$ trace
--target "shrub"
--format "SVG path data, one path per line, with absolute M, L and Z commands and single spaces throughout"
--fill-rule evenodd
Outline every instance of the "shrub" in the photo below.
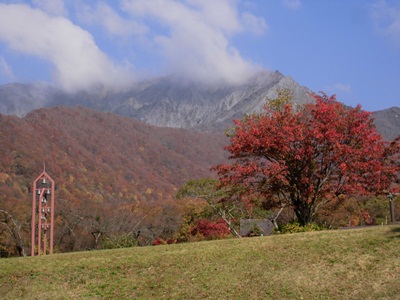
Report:
M 222 219 L 216 222 L 208 220 L 209 219 L 201 219 L 197 221 L 197 225 L 190 231 L 193 236 L 200 235 L 209 240 L 215 239 L 219 239 L 227 237 L 230 233 L 229 229 L 227 225 Z
M 251 230 L 247 236 L 251 237 L 256 236 L 262 236 L 264 235 L 264 231 L 258 226 L 256 225 L 258 224 L 254 224 L 254 225 Z
M 124 234 L 125 235 L 120 235 L 106 238 L 104 242 L 103 243 L 103 248 L 106 249 L 126 248 L 131 247 L 137 246 L 137 241 L 133 236 Z
M 154 240 L 152 244 L 155 246 L 160 245 L 166 245 L 167 243 L 164 239 L 160 238 L 156 238 L 158 239 Z
M 287 223 L 280 228 L 280 232 L 283 233 L 294 233 L 303 232 L 316 231 L 320 231 L 326 229 L 326 228 L 315 223 L 310 223 L 304 226 L 301 226 L 297 221 L 295 222 Z

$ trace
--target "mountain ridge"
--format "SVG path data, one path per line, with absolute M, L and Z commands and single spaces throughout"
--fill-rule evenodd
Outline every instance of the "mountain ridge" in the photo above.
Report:
M 400 107 L 392 107 L 390 108 L 373 112 L 373 116 L 377 131 L 381 133 L 385 140 L 392 140 L 400 135 Z
M 277 89 L 287 88 L 291 89 L 298 102 L 311 102 L 310 92 L 307 88 L 299 86 L 294 80 L 277 72 L 260 72 L 245 84 L 237 86 L 231 85 L 202 85 L 171 76 L 153 79 L 139 83 L 127 91 L 111 91 L 100 88 L 89 91 L 82 91 L 71 94 L 66 93 L 50 86 L 35 85 L 10 84 L 0 87 L 0 113 L 16 115 L 22 117 L 32 110 L 43 107 L 61 106 L 74 106 L 79 105 L 99 110 L 136 118 L 147 123 L 162 127 L 187 128 L 197 128 L 202 125 L 225 123 L 246 113 L 251 113 L 260 109 L 265 104 L 265 99 L 274 97 Z
M 42 84 L 8 84 L 0 87 L 0 113 L 23 117 L 29 112 L 42 107 L 71 106 L 82 106 L 97 110 L 135 118 L 146 123 L 160 127 L 182 128 L 200 131 L 219 132 L 231 126 L 233 119 L 240 119 L 245 115 L 260 111 L 267 99 L 275 98 L 277 89 L 288 89 L 292 91 L 296 104 L 303 104 L 313 101 L 312 92 L 306 87 L 298 85 L 290 76 L 285 76 L 278 71 L 272 72 L 263 71 L 258 73 L 246 83 L 241 85 L 210 85 L 198 84 L 172 75 L 147 80 L 138 83 L 130 89 L 119 91 L 108 90 L 101 86 L 92 90 L 67 93 L 53 87 Z M 398 121 L 396 107 L 372 113 L 378 130 L 385 139 L 391 139 L 400 134 L 400 125 Z

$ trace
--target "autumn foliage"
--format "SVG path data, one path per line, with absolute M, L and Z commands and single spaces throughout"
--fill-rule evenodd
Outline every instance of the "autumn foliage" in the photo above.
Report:
M 226 237 L 230 234 L 230 231 L 226 223 L 221 219 L 217 221 L 213 221 L 206 219 L 198 219 L 197 222 L 196 226 L 191 230 L 191 234 L 194 235 L 200 235 L 206 239 L 218 239 Z
M 223 146 L 227 138 L 223 136 L 170 128 L 156 128 L 133 119 L 79 107 L 55 107 L 34 111 L 23 118 L 12 116 L 0 115 L 0 209 L 8 212 L 12 219 L 0 213 L 0 255 L 18 255 L 17 243 L 11 238 L 10 229 L 19 228 L 25 248 L 29 249 L 31 218 L 32 182 L 43 170 L 43 163 L 46 163 L 46 171 L 56 181 L 55 202 L 55 250 L 62 252 L 103 248 L 105 241 L 108 247 L 116 247 L 129 244 L 150 245 L 155 238 L 160 237 L 166 240 L 173 238 L 180 228 L 182 215 L 182 205 L 175 201 L 174 196 L 178 188 L 190 179 L 206 177 L 210 174 L 209 168 L 224 159 Z M 15 220 L 16 226 L 10 221 Z
M 315 103 L 307 104 L 299 109 L 283 99 L 265 107 L 265 113 L 249 115 L 241 120 L 236 120 L 233 132 L 230 136 L 230 144 L 226 148 L 230 154 L 231 164 L 223 164 L 216 167 L 223 185 L 241 185 L 247 193 L 257 194 L 265 200 L 267 207 L 292 207 L 300 224 L 305 225 L 311 221 L 320 207 L 341 195 L 357 195 L 386 192 L 392 188 L 392 184 L 397 180 L 399 169 L 399 139 L 389 143 L 385 142 L 376 131 L 370 113 L 362 110 L 360 106 L 349 108 L 336 101 L 335 96 L 315 95 Z

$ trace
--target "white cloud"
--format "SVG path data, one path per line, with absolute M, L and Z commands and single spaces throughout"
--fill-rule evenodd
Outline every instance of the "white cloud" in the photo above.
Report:
M 328 85 L 324 87 L 324 90 L 329 94 L 338 94 L 343 96 L 344 94 L 351 95 L 352 93 L 352 88 L 350 84 L 342 83 L 338 82 L 333 84 L 328 86 Z
M 349 84 L 340 83 L 336 83 L 336 85 L 335 83 L 333 87 L 334 89 L 334 90 L 347 93 L 351 93 L 352 92 L 351 85 Z
M 218 29 L 229 35 L 241 30 L 241 25 L 238 16 L 237 8 L 235 4 L 232 0 L 221 0 L 217 1 L 213 0 L 189 0 L 180 2 L 187 4 L 183 4 L 181 13 L 190 14 L 196 14 L 199 19 L 201 18 L 201 22 L 208 25 Z M 168 0 L 162 2 L 173 4 L 174 2 L 179 3 L 179 1 Z M 143 2 L 145 0 L 139 0 Z
M 133 20 L 128 20 L 123 18 L 108 5 L 104 1 L 99 2 L 93 7 L 83 4 L 79 6 L 79 10 L 77 13 L 79 19 L 84 23 L 94 25 L 99 25 L 103 27 L 107 32 L 113 35 L 124 37 L 128 37 L 132 35 L 143 34 L 147 32 L 147 27 L 143 24 L 137 22 Z
M 15 75 L 14 75 L 12 70 L 7 63 L 3 56 L 0 56 L 0 76 L 3 77 L 3 76 L 9 80 L 13 80 L 15 79 Z
M 47 14 L 55 16 L 65 16 L 69 15 L 64 5 L 65 0 L 33 0 L 32 3 L 37 7 L 46 12 Z
M 302 5 L 300 0 L 282 0 L 282 2 L 284 6 L 285 7 L 292 10 L 296 10 L 301 8 L 301 4 Z
M 395 6 L 395 5 L 390 6 L 385 0 L 382 0 L 377 2 L 371 6 L 371 14 L 375 25 L 375 29 L 380 33 L 384 35 L 388 36 L 393 39 L 396 44 L 400 45 L 400 5 Z
M 244 27 L 249 31 L 257 35 L 262 35 L 268 28 L 268 26 L 266 22 L 263 18 L 257 17 L 247 12 L 243 12 L 245 13 L 242 13 L 242 18 Z
M 83 89 L 99 83 L 106 85 L 115 85 L 126 84 L 130 79 L 130 72 L 124 68 L 114 65 L 107 57 L 104 53 L 99 50 L 90 33 L 75 25 L 65 18 L 61 17 L 51 17 L 42 11 L 37 9 L 33 9 L 26 5 L 15 4 L 11 5 L 0 4 L 0 42 L 5 42 L 10 49 L 28 55 L 32 55 L 46 60 L 50 62 L 54 65 L 54 76 L 57 83 L 65 89 L 70 90 Z
M 260 18 L 253 17 L 249 13 L 245 14 L 244 21 L 238 14 L 236 1 L 224 0 L 189 0 L 185 1 L 165 0 L 123 0 L 123 7 L 134 17 L 155 21 L 166 28 L 166 33 L 155 36 L 153 41 L 161 54 L 165 56 L 171 72 L 208 83 L 223 81 L 234 84 L 243 82 L 251 76 L 258 68 L 250 62 L 243 59 L 237 50 L 229 45 L 229 37 L 236 33 L 242 33 L 252 27 L 252 32 L 261 33 L 253 28 L 257 24 L 265 31 L 266 23 Z
M 112 4 L 106 1 L 56 0 L 30 0 L 32 7 L 26 4 L 2 4 L 0 0 L 0 43 L 4 43 L 11 50 L 29 56 L 34 56 L 51 63 L 54 68 L 53 80 L 60 86 L 69 90 L 82 89 L 98 83 L 109 85 L 126 84 L 132 81 L 132 73 L 128 59 L 137 60 L 144 57 L 144 63 L 133 61 L 137 65 L 150 65 L 154 69 L 164 66 L 164 72 L 172 73 L 188 79 L 199 80 L 205 83 L 225 83 L 236 84 L 244 82 L 260 68 L 242 56 L 230 42 L 233 35 L 242 34 L 262 35 L 268 29 L 268 25 L 264 19 L 248 12 L 238 11 L 238 0 L 121 0 Z M 114 40 L 110 42 L 103 39 L 104 34 L 123 39 L 123 43 Z M 120 65 L 115 64 L 107 55 L 126 60 Z M 103 46 L 107 54 L 98 48 L 95 39 Z M 3 74 L 6 69 L 3 63 Z

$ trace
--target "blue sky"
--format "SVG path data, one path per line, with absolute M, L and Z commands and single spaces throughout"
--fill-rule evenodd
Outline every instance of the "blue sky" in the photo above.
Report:
M 400 105 L 400 0 L 126 0 L 104 1 L 62 0 L 0 0 L 0 85 L 12 82 L 47 82 L 69 91 L 88 88 L 98 83 L 117 87 L 125 87 L 144 78 L 174 73 L 204 83 L 227 82 L 233 84 L 240 84 L 260 69 L 277 70 L 314 91 L 323 91 L 328 94 L 336 94 L 338 100 L 352 106 L 361 104 L 364 109 L 372 111 Z

